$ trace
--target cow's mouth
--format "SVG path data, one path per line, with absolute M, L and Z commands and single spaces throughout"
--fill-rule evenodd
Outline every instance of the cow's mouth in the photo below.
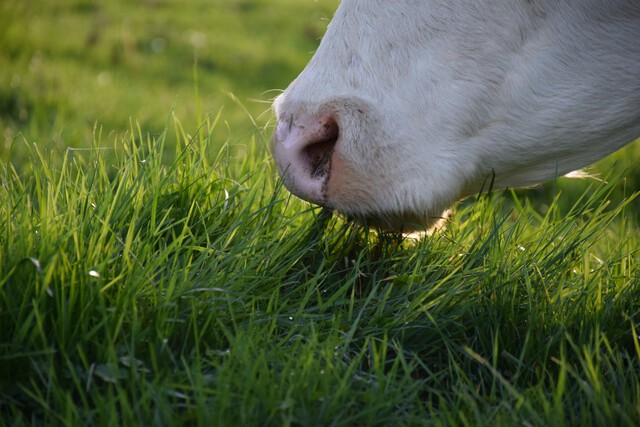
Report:
M 373 227 L 381 231 L 388 232 L 405 234 L 420 233 L 425 233 L 429 234 L 436 229 L 441 229 L 445 227 L 451 216 L 451 211 L 447 210 L 439 215 L 429 215 L 425 213 L 419 213 L 411 211 L 401 212 L 383 212 L 364 214 L 362 213 L 358 214 L 346 215 L 351 219 L 363 225 Z
M 356 221 L 361 223 L 381 230 L 393 232 L 404 233 L 419 231 L 424 231 L 429 225 L 423 215 L 412 213 L 390 213 L 386 214 L 379 214 L 359 216 L 355 217 Z

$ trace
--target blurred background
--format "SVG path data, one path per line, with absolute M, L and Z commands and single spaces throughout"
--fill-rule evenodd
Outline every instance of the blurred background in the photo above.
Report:
M 270 102 L 303 68 L 312 55 L 339 1 L 334 0 L 127 0 L 1 0 L 0 8 L 0 162 L 20 163 L 22 145 L 34 142 L 54 153 L 73 147 L 88 147 L 95 143 L 94 128 L 101 129 L 101 144 L 139 125 L 144 135 L 157 135 L 166 127 L 173 128 L 173 115 L 178 118 L 187 132 L 194 132 L 207 116 L 214 117 L 220 113 L 218 128 L 221 143 L 246 141 L 249 136 L 267 125 L 271 117 Z
M 272 129 L 270 103 L 302 70 L 313 54 L 340 0 L 108 0 L 0 0 L 0 163 L 11 162 L 17 169 L 28 160 L 29 144 L 36 144 L 54 159 L 63 156 L 69 147 L 114 146 L 117 139 L 131 131 L 155 138 L 166 128 L 173 130 L 175 116 L 186 133 L 195 133 L 206 120 L 219 117 L 213 141 L 234 147 L 238 156 L 243 156 L 243 145 L 250 144 L 253 138 L 266 145 Z M 626 177 L 620 184 L 620 198 L 640 188 L 640 144 L 636 142 L 589 169 L 598 176 L 606 177 L 618 171 Z M 543 205 L 557 194 L 557 185 L 553 182 L 526 192 L 527 197 Z M 562 180 L 565 193 L 574 187 L 580 195 L 588 182 Z

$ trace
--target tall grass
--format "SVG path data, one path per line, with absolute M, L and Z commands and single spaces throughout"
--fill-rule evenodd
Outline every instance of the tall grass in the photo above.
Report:
M 231 90 L 243 105 L 266 89 L 285 86 L 309 59 L 336 1 L 313 2 L 273 1 L 110 2 L 36 1 L 0 3 L 0 126 L 4 138 L 0 157 L 0 425 L 72 425 L 636 425 L 640 415 L 640 302 L 638 169 L 620 160 L 638 158 L 638 144 L 599 164 L 603 180 L 559 181 L 531 190 L 482 195 L 459 204 L 449 224 L 437 234 L 417 240 L 380 234 L 293 198 L 281 187 L 266 148 L 268 133 L 247 131 L 255 124 L 240 107 L 201 120 L 201 111 L 219 111 Z M 246 109 L 253 118 L 269 107 L 249 102 Z M 165 115 L 170 108 L 186 122 Z
M 245 145 L 246 156 L 233 157 L 234 150 L 220 146 L 219 118 L 211 118 L 189 135 L 176 119 L 157 137 L 149 137 L 134 126 L 126 135 L 105 141 L 97 129 L 91 150 L 68 150 L 63 162 L 52 161 L 38 144 L 28 144 L 30 171 L 17 172 L 8 162 L 0 177 L 0 415 L 5 425 L 49 424 L 60 425 L 514 425 L 635 425 L 640 414 L 640 302 L 638 218 L 634 195 L 621 192 L 621 175 L 608 177 L 608 182 L 583 182 L 566 196 L 564 182 L 557 183 L 556 196 L 543 215 L 516 192 L 487 195 L 460 204 L 452 221 L 440 233 L 416 241 L 375 233 L 292 198 L 279 185 L 260 134 Z

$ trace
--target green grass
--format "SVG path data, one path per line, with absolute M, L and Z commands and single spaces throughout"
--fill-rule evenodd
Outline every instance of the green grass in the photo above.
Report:
M 253 124 L 244 109 L 231 101 L 229 108 L 207 105 L 215 79 L 225 77 L 247 95 L 264 90 L 226 69 L 211 74 L 198 67 L 197 95 L 194 88 L 193 52 L 184 53 L 185 67 L 174 74 L 186 82 L 176 88 L 152 81 L 151 72 L 166 73 L 170 65 L 140 66 L 139 80 L 159 94 L 139 93 L 153 111 L 141 119 L 136 104 L 125 95 L 136 83 L 125 68 L 106 67 L 123 80 L 112 80 L 113 99 L 107 101 L 93 93 L 84 102 L 73 103 L 73 78 L 61 72 L 59 94 L 41 97 L 39 84 L 26 75 L 17 87 L 0 85 L 24 101 L 26 116 L 13 100 L 0 116 L 5 137 L 0 174 L 0 425 L 534 425 L 636 425 L 640 412 L 640 212 L 637 143 L 595 166 L 605 181 L 560 179 L 536 189 L 485 194 L 459 203 L 447 228 L 417 241 L 373 232 L 291 197 L 281 185 L 268 152 L 269 130 Z M 9 69 L 19 70 L 32 40 L 39 38 L 46 61 L 73 68 L 64 37 L 48 46 L 44 29 L 58 21 L 45 17 L 95 13 L 94 2 L 69 2 L 39 15 L 32 4 L 6 2 L 1 6 L 39 19 L 28 36 L 14 23 L 1 31 L 24 45 L 3 52 Z M 303 11 L 331 9 L 330 2 L 270 2 L 213 2 L 221 10 L 237 10 L 237 22 L 276 38 L 274 27 L 259 26 L 273 18 L 294 37 L 307 24 Z M 167 28 L 188 28 L 209 12 L 167 1 L 143 3 L 145 14 L 115 2 L 102 6 L 115 16 L 168 21 Z M 302 68 L 310 49 L 290 44 L 291 68 Z M 249 73 L 259 76 L 269 68 L 257 49 Z M 185 98 L 191 112 L 154 100 L 174 97 Z M 112 112 L 107 106 L 122 100 L 122 108 Z M 182 58 L 178 48 L 166 57 Z
M 1 415 L 8 424 L 181 424 L 214 422 L 220 425 L 334 424 L 339 425 L 438 424 L 633 425 L 640 414 L 640 346 L 637 332 L 640 315 L 637 216 L 633 197 L 619 198 L 617 183 L 582 183 L 583 192 L 565 212 L 556 200 L 543 216 L 515 192 L 486 196 L 460 206 L 450 225 L 439 234 L 419 241 L 404 241 L 358 228 L 289 197 L 280 185 L 262 142 L 249 142 L 250 152 L 243 160 L 230 157 L 228 149 L 214 149 L 215 123 L 205 123 L 196 137 L 187 137 L 178 124 L 155 139 L 145 138 L 135 130 L 111 143 L 117 159 L 107 164 L 102 150 L 70 151 L 58 168 L 34 146 L 29 156 L 33 171 L 23 178 L 8 164 L 2 170 L 0 194 L 0 391 Z M 168 139 L 178 141 L 174 163 L 163 164 Z
M 223 121 L 227 123 L 229 136 L 235 143 L 245 143 L 257 126 L 264 127 L 270 119 L 270 101 L 296 76 L 311 57 L 337 4 L 337 0 L 306 1 L 278 0 L 146 0 L 133 2 L 122 0 L 106 1 L 78 0 L 34 1 L 6 0 L 0 3 L 0 127 L 5 146 L 0 146 L 0 160 L 7 162 L 11 151 L 13 161 L 24 153 L 14 142 L 23 138 L 62 152 L 69 146 L 86 147 L 91 145 L 94 126 L 96 122 L 108 132 L 122 133 L 128 130 L 131 120 L 140 124 L 143 130 L 157 136 L 162 130 L 169 114 L 173 111 L 191 130 L 199 126 L 201 113 L 224 111 Z M 194 67 L 197 74 L 199 97 L 194 101 Z

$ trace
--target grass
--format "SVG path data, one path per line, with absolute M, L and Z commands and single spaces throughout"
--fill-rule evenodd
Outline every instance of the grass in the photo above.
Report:
M 249 143 L 251 151 L 244 159 L 231 158 L 226 148 L 214 149 L 215 121 L 204 122 L 199 135 L 187 136 L 178 122 L 155 140 L 134 129 L 112 142 L 117 161 L 106 163 L 103 150 L 70 151 L 58 168 L 34 146 L 30 149 L 32 172 L 23 178 L 8 163 L 2 171 L 0 194 L 0 337 L 0 413 L 7 424 L 114 424 L 323 425 L 454 424 L 483 425 L 634 425 L 640 410 L 640 347 L 637 330 L 640 317 L 637 217 L 632 197 L 616 198 L 617 182 L 583 184 L 583 193 L 564 213 L 556 198 L 543 216 L 515 192 L 481 197 L 460 206 L 451 224 L 439 234 L 417 241 L 404 241 L 353 226 L 288 196 L 277 180 L 263 143 Z M 178 146 L 173 164 L 162 163 L 170 138 Z
M 52 120 L 33 82 L 13 89 L 31 98 L 24 118 L 3 112 L 5 141 L 0 174 L 0 425 L 555 425 L 636 425 L 640 412 L 640 205 L 638 201 L 637 144 L 596 165 L 605 181 L 560 179 L 534 190 L 485 194 L 459 204 L 447 228 L 419 241 L 375 233 L 290 196 L 282 187 L 267 150 L 269 132 L 244 123 L 236 135 L 233 128 L 246 114 L 241 106 L 207 115 L 201 70 L 194 105 L 201 105 L 203 116 L 158 104 L 159 115 L 126 128 L 89 125 L 82 108 L 72 105 L 64 115 Z M 265 2 L 224 2 L 252 20 L 264 12 Z M 160 1 L 158 16 L 178 16 L 190 8 Z M 87 1 L 70 8 L 78 13 L 95 10 Z M 105 122 L 117 123 L 125 114 L 105 112 Z M 19 70 L 22 49 L 15 50 L 10 64 Z M 47 53 L 48 61 L 67 63 L 66 55 Z M 61 77 L 59 103 L 72 83 Z M 122 110 L 135 117 L 136 108 L 127 101 Z M 186 78 L 193 91 L 193 62 Z M 116 1 L 108 6 L 126 16 Z M 140 80 L 159 90 L 147 75 Z M 28 7 L 8 2 L 1 7 Z M 66 133 L 67 126 L 84 131 Z

